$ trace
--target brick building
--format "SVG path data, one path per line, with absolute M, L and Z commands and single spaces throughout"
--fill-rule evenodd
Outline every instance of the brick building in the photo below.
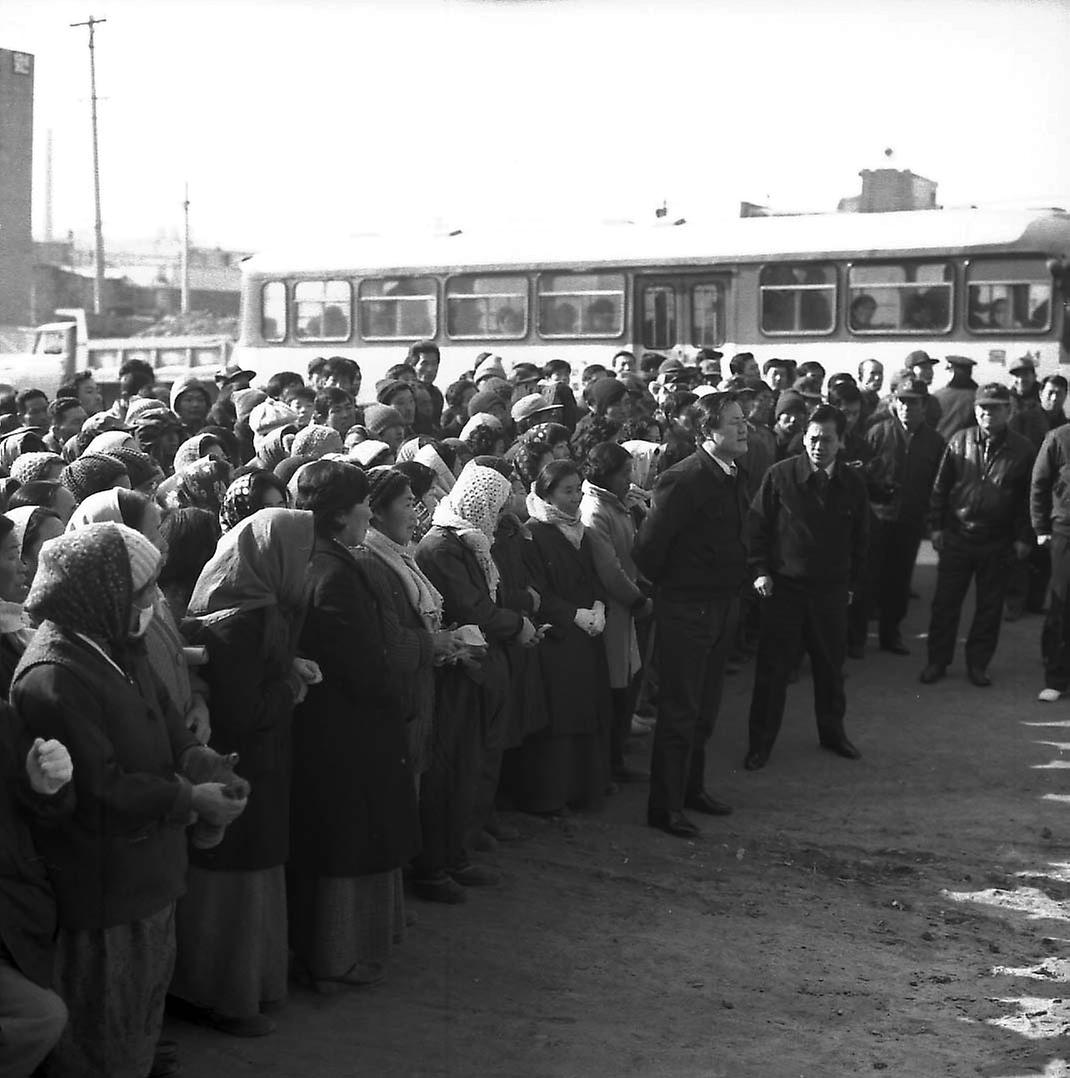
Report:
M 31 226 L 34 57 L 29 53 L 0 49 L 0 326 L 25 326 L 31 323 L 34 253 Z

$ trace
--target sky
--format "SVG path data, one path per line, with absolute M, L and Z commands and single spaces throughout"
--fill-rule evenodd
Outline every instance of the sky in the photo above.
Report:
M 189 182 L 193 243 L 247 250 L 350 234 L 649 218 L 664 200 L 671 215 L 703 220 L 736 215 L 742 199 L 794 210 L 828 210 L 859 189 L 858 170 L 892 164 L 938 180 L 941 204 L 1070 205 L 1065 58 L 1070 52 L 1070 0 L 330 0 L 1 0 L 0 47 L 35 53 L 35 237 L 44 238 L 45 143 L 53 132 L 53 235 L 91 235 L 93 213 L 86 30 L 67 26 L 92 15 L 109 20 L 97 31 L 103 216 L 105 241 L 180 231 L 183 184 Z

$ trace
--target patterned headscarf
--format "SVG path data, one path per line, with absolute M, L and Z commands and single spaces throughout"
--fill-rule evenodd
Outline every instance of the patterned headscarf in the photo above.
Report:
M 160 486 L 157 497 L 164 507 L 170 509 L 188 507 L 203 509 L 218 515 L 231 478 L 231 467 L 226 461 L 207 458 L 200 458 L 189 466 L 181 473 L 177 473 Z
M 416 455 L 420 448 L 420 439 L 417 437 L 408 440 L 401 445 L 398 450 L 396 456 L 396 463 L 401 463 L 415 459 Z
M 241 521 L 222 537 L 215 554 L 202 571 L 188 608 L 189 617 L 202 624 L 210 624 L 237 613 L 268 607 L 277 607 L 284 615 L 297 617 L 303 609 L 306 596 L 306 579 L 314 541 L 314 520 L 312 512 L 268 507 Z
M 265 469 L 272 470 L 290 455 L 285 442 L 286 437 L 293 436 L 297 433 L 297 427 L 293 425 L 288 425 L 276 428 L 266 435 L 261 442 L 257 451 L 257 456 Z
M 473 551 L 486 577 L 491 596 L 495 596 L 500 575 L 490 553 L 500 511 L 511 495 L 511 485 L 503 475 L 494 469 L 469 462 L 462 471 L 453 489 L 437 506 L 434 513 L 433 525 L 456 531 L 461 541 Z
M 184 441 L 177 449 L 173 464 L 175 473 L 182 473 L 198 461 L 206 456 L 212 447 L 221 445 L 220 440 L 213 434 L 200 433 Z
M 224 533 L 231 529 L 243 520 L 264 507 L 264 498 L 268 490 L 278 490 L 288 504 L 289 494 L 281 480 L 271 472 L 259 470 L 241 475 L 231 483 L 226 492 L 219 515 L 221 528 Z
M 45 451 L 47 448 L 43 440 L 41 432 L 35 429 L 27 428 L 21 428 L 4 437 L 0 444 L 0 476 L 8 476 L 16 459 L 24 453 Z
M 323 425 L 311 424 L 296 433 L 291 449 L 291 456 L 311 456 L 317 459 L 328 453 L 341 453 L 344 449 L 344 445 L 341 435 L 333 428 Z
M 132 566 L 135 559 L 155 571 L 161 556 L 148 540 L 121 524 L 99 523 L 58 537 L 42 546 L 37 573 L 25 604 L 26 610 L 36 624 L 48 620 L 69 631 L 84 634 L 115 652 L 123 652 L 129 636 L 132 596 L 137 589 Z M 130 550 L 137 551 L 132 560 Z
M 20 455 L 13 463 L 10 474 L 21 486 L 36 480 L 44 479 L 48 470 L 57 465 L 63 466 L 64 461 L 60 455 L 50 452 L 28 452 Z

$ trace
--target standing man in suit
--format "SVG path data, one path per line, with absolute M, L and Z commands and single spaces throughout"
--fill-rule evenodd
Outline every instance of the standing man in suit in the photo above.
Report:
M 939 554 L 937 581 L 932 606 L 928 640 L 928 662 L 919 679 L 926 685 L 942 679 L 953 657 L 962 605 L 972 579 L 976 578 L 976 600 L 974 616 L 965 647 L 968 679 L 979 688 L 992 685 L 986 670 L 998 643 L 1004 598 L 1014 559 L 1027 559 L 1034 544 L 1029 512 L 1029 491 L 1035 451 L 1031 442 L 1008 428 L 1013 404 L 1010 389 L 992 382 L 978 389 L 975 406 L 977 425 L 955 434 L 945 449 L 931 495 L 930 518 L 933 545 Z
M 831 405 L 820 405 L 810 417 L 803 436 L 803 453 L 771 467 L 750 509 L 748 536 L 754 590 L 763 598 L 760 638 L 749 719 L 749 748 L 743 764 L 748 771 L 765 767 L 781 725 L 790 673 L 803 647 L 810 653 L 814 688 L 814 704 L 821 747 L 851 760 L 861 756 L 844 734 L 845 698 L 843 668 L 846 654 L 847 612 L 851 596 L 862 584 L 868 533 L 869 508 L 864 482 L 858 472 L 837 462 L 847 425 L 843 413 Z
M 720 706 L 726 660 L 734 639 L 740 597 L 747 575 L 745 532 L 747 505 L 747 479 L 735 462 L 747 453 L 747 423 L 741 406 L 732 393 L 705 394 L 694 406 L 701 444 L 694 453 L 659 476 L 650 511 L 640 531 L 635 554 L 636 565 L 656 587 L 654 608 L 658 648 L 659 698 L 653 745 L 647 823 L 679 837 L 694 837 L 700 831 L 684 812 L 685 808 L 711 815 L 727 815 L 732 809 L 709 795 L 704 789 L 705 749 Z

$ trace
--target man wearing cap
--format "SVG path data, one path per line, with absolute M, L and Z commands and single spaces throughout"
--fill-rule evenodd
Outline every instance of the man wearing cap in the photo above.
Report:
M 549 402 L 540 393 L 534 393 L 522 397 L 511 406 L 510 413 L 517 435 L 521 435 L 534 426 L 542 422 L 549 421 L 549 413 L 559 411 L 559 407 Z
M 927 387 L 931 387 L 934 377 L 934 371 L 937 361 L 929 356 L 924 350 L 916 350 L 907 355 L 905 369 L 915 377 L 924 382 Z M 925 398 L 925 422 L 934 429 L 938 427 L 941 417 L 941 404 L 930 391 Z
M 239 364 L 232 362 L 217 369 L 214 378 L 218 391 L 217 399 L 221 401 L 229 399 L 233 392 L 244 389 L 248 389 L 252 380 L 256 375 L 255 371 L 244 369 Z
M 802 452 L 802 434 L 805 427 L 808 410 L 805 399 L 793 390 L 788 390 L 781 393 L 776 403 L 774 421 L 772 430 L 776 441 L 776 460 L 781 461 Z
M 911 578 L 924 532 L 931 491 L 946 446 L 942 437 L 924 422 L 924 401 L 928 392 L 926 384 L 910 374 L 898 382 L 890 414 L 872 425 L 865 434 L 873 458 L 866 469 L 868 490 L 872 512 L 866 595 L 866 622 L 875 604 L 879 611 L 879 648 L 898 655 L 910 654 L 899 629 L 907 611 Z
M 732 393 L 706 394 L 695 406 L 702 444 L 690 457 L 661 474 L 655 487 L 651 510 L 642 524 L 634 555 L 640 571 L 654 583 L 659 682 L 658 714 L 654 737 L 647 822 L 676 836 L 694 838 L 699 830 L 685 814 L 684 808 L 710 815 L 726 815 L 732 809 L 708 795 L 704 787 L 706 748 L 720 705 L 726 659 L 733 640 L 739 597 L 746 580 L 745 526 L 747 510 L 746 481 L 736 463 L 747 451 L 747 430 L 743 411 Z
M 933 392 L 934 398 L 940 403 L 941 416 L 936 429 L 945 442 L 961 430 L 975 425 L 974 408 L 977 386 L 972 376 L 975 360 L 961 356 L 947 356 L 946 360 L 952 375 L 950 382 L 944 387 Z
M 775 396 L 792 387 L 795 380 L 796 364 L 794 360 L 779 358 L 772 358 L 763 365 L 763 373 Z
M 749 748 L 743 764 L 748 771 L 765 767 L 781 726 L 789 678 L 803 648 L 810 653 L 814 687 L 814 704 L 821 747 L 851 760 L 861 756 L 843 731 L 846 706 L 843 671 L 846 650 L 847 610 L 851 595 L 862 583 L 866 550 L 869 512 L 864 483 L 857 470 L 845 467 L 837 460 L 845 429 L 845 415 L 831 405 L 820 405 L 809 419 L 803 436 L 804 453 L 772 466 L 751 506 L 748 525 L 749 562 L 754 579 L 753 587 L 762 600 L 760 637 L 749 717 Z
M 1013 407 L 1010 425 L 1010 429 L 1031 441 L 1038 451 L 1050 427 L 1041 407 L 1040 394 L 1034 360 L 1027 356 L 1018 360 L 1010 370 L 1016 384 L 1012 390 Z
M 480 361 L 475 369 L 473 381 L 480 389 L 486 388 L 480 384 L 487 378 L 496 378 L 508 381 L 500 358 L 496 355 L 488 355 Z
M 730 361 L 729 367 L 731 375 L 748 379 L 760 379 L 761 371 L 753 354 L 749 352 L 741 352 L 734 355 Z
M 975 403 L 976 426 L 960 432 L 950 440 L 941 459 L 930 502 L 930 522 L 933 544 L 939 555 L 937 581 L 933 599 L 928 638 L 928 661 L 920 680 L 927 685 L 942 679 L 953 657 L 962 604 L 972 579 L 976 578 L 975 612 L 966 643 L 967 678 L 979 688 L 992 684 L 986 670 L 998 643 L 1007 580 L 1014 558 L 1025 559 L 1034 545 L 1029 516 L 1029 486 L 1035 452 L 1029 442 L 1009 429 L 1012 400 L 1009 388 L 993 382 L 979 388 Z
M 716 388 L 722 383 L 721 354 L 710 349 L 702 349 L 699 356 L 698 368 L 699 374 L 699 383 Z

